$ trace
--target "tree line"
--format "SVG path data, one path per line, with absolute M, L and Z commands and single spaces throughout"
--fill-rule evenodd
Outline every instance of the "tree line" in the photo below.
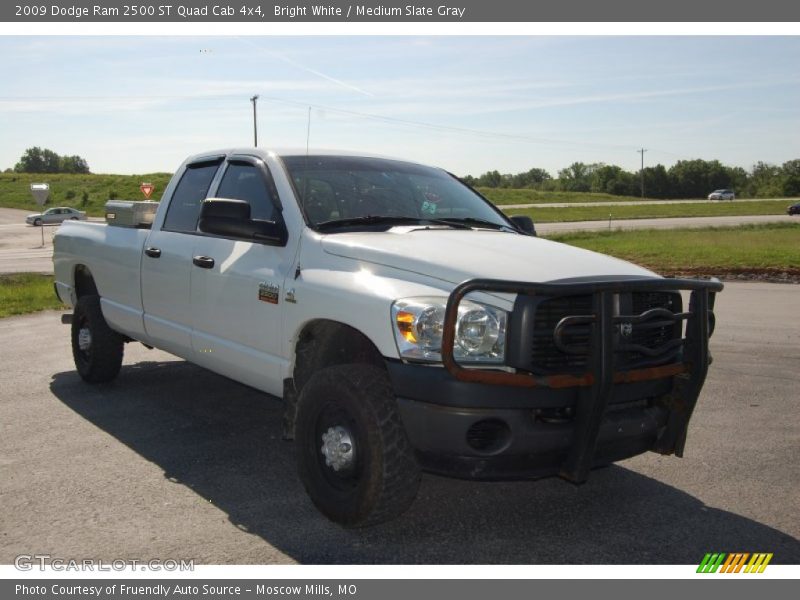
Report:
M 22 173 L 69 173 L 86 174 L 90 173 L 89 165 L 85 159 L 76 155 L 71 156 L 65 155 L 61 155 L 49 149 L 43 149 L 39 147 L 31 147 L 26 150 L 12 171 Z
M 645 197 L 660 199 L 681 198 L 704 198 L 713 190 L 724 188 L 733 189 L 739 197 L 773 197 L 800 196 L 800 159 L 790 160 L 779 166 L 759 161 L 749 170 L 724 165 L 717 160 L 710 161 L 696 159 L 679 161 L 668 168 L 660 164 L 634 172 L 627 171 L 618 166 L 599 163 L 576 162 L 558 172 L 555 178 L 545 169 L 535 168 L 516 174 L 503 174 L 496 170 L 486 172 L 478 177 L 468 175 L 462 178 L 467 184 L 478 187 L 524 189 L 534 189 L 542 191 L 595 192 L 621 196 L 640 196 L 643 185 Z M 60 155 L 49 149 L 32 146 L 26 150 L 12 171 L 22 173 L 91 173 L 87 161 L 79 156 Z
M 767 197 L 800 196 L 800 159 L 788 161 L 779 166 L 763 162 L 756 163 L 749 171 L 739 167 L 726 166 L 715 160 L 710 161 L 697 159 L 679 161 L 668 168 L 660 164 L 646 168 L 642 171 L 630 172 L 614 165 L 576 162 L 564 169 L 559 170 L 555 179 L 546 170 L 538 168 L 515 174 L 502 174 L 495 169 L 477 177 L 467 176 L 462 180 L 475 187 L 534 189 L 543 191 L 596 192 L 624 196 L 639 196 L 644 182 L 644 196 L 651 198 L 663 199 L 678 198 L 703 198 L 716 189 L 728 188 L 734 190 L 739 197 Z

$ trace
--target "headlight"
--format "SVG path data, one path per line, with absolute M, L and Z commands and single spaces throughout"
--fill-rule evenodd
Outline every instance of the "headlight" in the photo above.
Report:
M 447 299 L 436 297 L 423 297 L 397 300 L 392 306 L 393 329 L 401 358 L 435 362 L 441 361 L 441 355 L 443 326 Z M 503 363 L 505 355 L 505 341 L 507 313 L 500 309 L 463 299 L 459 306 L 455 332 L 454 357 L 460 362 Z

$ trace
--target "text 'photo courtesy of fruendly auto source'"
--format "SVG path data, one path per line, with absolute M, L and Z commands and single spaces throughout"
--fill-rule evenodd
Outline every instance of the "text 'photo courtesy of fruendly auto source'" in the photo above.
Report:
M 132 597 L 136 589 L 96 577 L 167 577 L 141 597 L 173 597 L 206 565 L 461 565 L 452 578 L 468 577 L 471 566 L 520 565 L 565 578 L 588 567 L 674 566 L 670 578 L 763 581 L 800 561 L 800 36 L 693 28 L 638 36 L 633 26 L 595 37 L 604 28 L 508 35 L 488 22 L 486 36 L 433 3 L 392 34 L 393 3 L 352 5 L 353 19 L 331 15 L 332 36 L 315 20 L 314 4 L 283 5 L 206 5 L 209 13 L 158 21 L 159 4 L 104 19 L 89 3 L 54 3 L 5 16 L 0 43 L 4 66 L 0 106 L 0 558 L 6 578 L 27 578 L 13 596 Z M 189 589 L 189 596 L 276 595 L 392 597 L 340 582 L 315 588 Z M 412 580 L 423 571 L 394 572 Z M 65 578 L 55 587 L 41 577 Z

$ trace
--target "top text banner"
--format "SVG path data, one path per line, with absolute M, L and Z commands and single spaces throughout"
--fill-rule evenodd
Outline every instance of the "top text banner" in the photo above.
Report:
M 293 22 L 601 22 L 800 22 L 800 2 L 783 0 L 671 0 L 664 2 L 641 0 L 468 0 L 442 0 L 410 2 L 406 0 L 392 0 L 349 2 L 344 0 L 277 2 L 262 2 L 255 0 L 231 0 L 227 2 L 209 2 L 205 0 L 186 0 L 182 2 L 135 0 L 12 0 L 0 2 L 0 22 Z

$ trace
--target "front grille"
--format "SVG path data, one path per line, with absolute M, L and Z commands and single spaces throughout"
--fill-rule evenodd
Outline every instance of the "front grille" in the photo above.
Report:
M 588 324 L 576 324 L 566 328 L 562 337 L 565 346 L 584 350 L 575 354 L 562 352 L 556 345 L 553 336 L 556 325 L 566 316 L 588 315 L 592 313 L 592 295 L 550 297 L 538 303 L 535 308 L 530 363 L 532 372 L 545 375 L 562 373 L 581 374 L 587 372 L 590 355 L 592 326 Z M 631 324 L 627 335 L 616 334 L 616 345 L 639 345 L 651 350 L 661 348 L 670 341 L 681 336 L 681 323 L 663 319 L 655 319 L 649 322 Z M 629 315 L 638 315 L 654 308 L 665 308 L 674 313 L 682 312 L 680 295 L 672 292 L 636 292 L 629 294 L 621 294 L 619 298 L 619 313 Z M 677 347 L 654 356 L 633 349 L 615 353 L 615 368 L 624 370 L 664 364 L 675 358 L 681 348 Z
M 557 297 L 545 300 L 537 306 L 535 314 L 531 362 L 533 371 L 544 374 L 557 373 L 585 373 L 588 362 L 588 354 L 569 354 L 561 352 L 555 345 L 553 334 L 555 327 L 562 318 L 572 315 L 586 315 L 592 313 L 592 295 Z M 564 336 L 565 344 L 589 347 L 591 326 L 587 324 L 572 326 Z
M 633 325 L 631 336 L 626 342 L 654 349 L 662 347 L 671 340 L 681 336 L 681 327 L 680 322 L 665 322 L 661 319 L 653 322 Z M 646 292 L 632 294 L 632 306 L 630 314 L 638 315 L 654 308 L 666 308 L 675 314 L 681 312 L 681 300 L 679 294 L 664 292 Z M 627 352 L 620 354 L 623 364 L 631 368 L 637 368 L 641 366 L 653 366 L 666 363 L 678 353 L 679 347 L 655 357 L 650 357 L 640 352 Z

